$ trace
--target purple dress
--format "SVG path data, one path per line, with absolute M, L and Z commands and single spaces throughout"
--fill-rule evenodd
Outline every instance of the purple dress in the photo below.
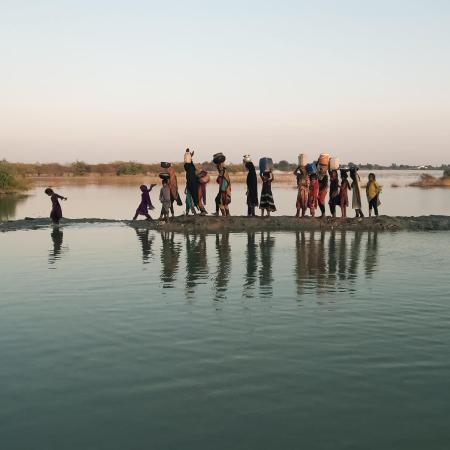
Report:
M 147 215 L 149 209 L 153 211 L 154 207 L 152 204 L 149 193 L 152 189 L 152 187 L 149 189 L 147 189 L 141 193 L 141 202 L 138 207 L 136 212 L 139 214 L 143 215 Z
M 59 223 L 59 222 L 62 217 L 62 210 L 58 199 L 62 199 L 65 198 L 55 193 L 54 192 L 51 196 L 52 208 L 50 215 L 50 217 L 54 223 Z

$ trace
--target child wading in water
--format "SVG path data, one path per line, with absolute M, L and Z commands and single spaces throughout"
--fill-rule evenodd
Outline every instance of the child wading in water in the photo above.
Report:
M 50 196 L 52 204 L 52 209 L 50 214 L 50 218 L 52 219 L 53 224 L 59 224 L 60 221 L 63 216 L 62 215 L 62 211 L 61 206 L 59 202 L 60 198 L 62 200 L 67 200 L 67 198 L 55 193 L 51 188 L 47 188 L 46 190 L 45 188 L 45 193 L 49 196 Z
M 372 214 L 372 209 L 374 210 L 375 216 L 378 216 L 378 207 L 381 203 L 379 199 L 379 195 L 381 191 L 380 185 L 376 182 L 376 178 L 374 173 L 370 173 L 368 179 L 369 177 L 368 185 L 367 183 L 366 190 L 367 197 L 369 204 L 369 218 Z
M 146 220 L 151 221 L 152 219 L 149 214 L 147 210 L 153 210 L 154 208 L 151 201 L 150 196 L 150 192 L 156 184 L 152 184 L 148 189 L 147 186 L 143 185 L 140 186 L 141 193 L 141 202 L 139 205 L 133 218 L 133 221 L 137 219 L 138 215 L 142 215 L 146 217 Z
M 361 192 L 360 181 L 360 177 L 358 173 L 358 168 L 350 168 L 350 177 L 352 180 L 351 188 L 352 190 L 352 207 L 355 211 L 357 217 L 365 217 L 362 211 Z
M 306 171 L 306 168 L 302 166 L 297 168 L 294 172 L 297 178 L 297 182 L 298 192 L 296 204 L 296 210 L 297 208 L 296 217 L 300 217 L 300 212 L 302 217 L 306 216 L 308 205 L 309 192 L 310 182 L 309 177 Z
M 160 217 L 160 220 L 169 220 L 169 213 L 171 212 L 172 206 L 171 189 L 169 183 L 169 179 L 162 179 L 162 187 L 161 187 L 159 199 L 162 205 Z
M 261 192 L 260 206 L 261 212 L 261 217 L 264 217 L 264 212 L 267 211 L 267 217 L 270 217 L 270 213 L 276 211 L 276 206 L 275 206 L 272 192 L 271 185 L 274 180 L 274 177 L 272 171 L 266 171 L 260 175 L 262 180 L 263 184 Z
M 340 194 L 340 200 L 341 214 L 343 218 L 347 217 L 346 210 L 349 205 L 348 194 L 348 190 L 352 189 L 351 188 L 348 178 L 347 170 L 341 170 L 341 177 Z
M 338 176 L 338 172 L 336 170 L 332 170 L 328 173 L 330 173 L 330 186 L 329 205 L 330 211 L 334 219 L 336 216 L 336 206 L 341 204 L 340 203 L 339 180 Z

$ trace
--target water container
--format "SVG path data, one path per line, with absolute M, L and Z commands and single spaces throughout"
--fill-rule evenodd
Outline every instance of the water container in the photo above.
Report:
M 272 171 L 274 167 L 273 161 L 271 158 L 265 157 L 263 158 L 261 158 L 259 162 L 259 166 L 260 172 L 261 174 L 265 172 Z
M 306 170 L 309 176 L 310 175 L 316 173 L 316 165 L 312 163 L 308 163 L 310 164 L 306 164 Z
M 223 153 L 217 153 L 213 155 L 213 160 L 214 164 L 219 164 L 225 162 L 226 158 L 224 154 L 223 156 Z
M 184 163 L 186 164 L 190 164 L 192 161 L 192 156 L 189 150 L 190 149 L 187 149 L 184 154 Z
M 329 159 L 329 164 L 330 170 L 338 170 L 340 165 L 339 158 L 335 157 L 333 157 Z
M 243 159 L 243 163 L 245 164 L 251 162 L 252 162 L 252 160 L 250 156 L 251 155 L 244 155 Z
M 171 164 L 170 162 L 161 162 L 161 168 L 167 169 L 168 168 L 172 165 Z
M 169 174 L 164 172 L 163 172 L 159 174 L 159 178 L 163 180 L 168 180 L 169 178 Z
M 302 153 L 298 155 L 298 163 L 300 167 L 308 165 L 307 164 L 307 155 L 303 153 Z
M 319 157 L 319 164 L 328 167 L 329 163 L 329 161 L 330 157 L 328 153 L 321 153 Z

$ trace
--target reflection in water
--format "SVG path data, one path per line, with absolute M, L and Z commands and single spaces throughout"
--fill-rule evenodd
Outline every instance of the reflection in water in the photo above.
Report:
M 62 248 L 63 242 L 63 231 L 57 226 L 52 228 L 51 237 L 53 245 L 53 249 L 49 253 L 48 262 L 50 266 L 54 266 L 61 257 Z M 55 267 L 48 267 L 53 268 Z
M 376 232 L 356 232 L 300 231 L 292 234 L 263 232 L 259 233 L 246 233 L 246 246 L 241 249 L 242 235 L 234 235 L 226 232 L 214 235 L 198 234 L 181 235 L 173 232 L 161 232 L 160 260 L 154 260 L 152 251 L 156 233 L 147 229 L 135 230 L 142 246 L 142 259 L 144 264 L 150 263 L 159 265 L 162 288 L 173 288 L 181 265 L 185 266 L 185 274 L 182 278 L 186 298 L 192 298 L 199 294 L 199 285 L 204 285 L 213 290 L 213 299 L 222 300 L 226 298 L 231 285 L 236 286 L 232 278 L 232 250 L 236 256 L 235 264 L 243 265 L 243 272 L 237 270 L 233 277 L 241 278 L 242 298 L 265 297 L 273 297 L 275 284 L 283 282 L 282 290 L 295 291 L 298 297 L 313 293 L 320 297 L 328 296 L 334 292 L 355 293 L 362 278 L 372 278 L 378 267 L 378 236 Z M 63 233 L 56 229 L 60 236 L 52 233 L 55 259 L 60 251 Z M 216 260 L 217 267 L 212 271 L 210 258 Z M 285 275 L 293 270 L 294 280 Z M 277 241 L 281 243 L 277 252 Z M 259 289 L 256 289 L 257 279 Z
M 193 235 L 186 234 L 185 238 L 186 244 L 186 296 L 191 299 L 195 293 L 195 286 L 197 286 L 201 280 L 206 279 L 209 271 L 208 266 L 206 246 L 206 234 L 197 235 Z
M 225 232 L 225 233 L 216 235 L 215 244 L 217 259 L 217 268 L 214 285 L 215 293 L 215 300 L 221 300 L 225 298 L 231 270 L 231 247 L 229 242 L 230 232 Z
M 261 264 L 259 273 L 260 275 L 260 295 L 264 297 L 271 297 L 273 293 L 273 287 L 272 264 L 273 259 L 272 255 L 275 244 L 275 240 L 271 236 L 270 232 L 262 232 L 260 242 L 260 250 Z
M 162 243 L 161 248 L 161 254 L 160 258 L 161 262 L 161 279 L 163 288 L 173 288 L 177 272 L 178 272 L 180 255 L 182 250 L 181 244 L 175 241 L 175 233 L 161 232 L 161 239 Z
M 363 233 L 359 232 L 351 233 L 344 231 L 337 233 L 333 231 L 328 233 L 322 232 L 317 240 L 314 232 L 296 232 L 296 254 L 295 277 L 297 285 L 297 294 L 300 296 L 306 292 L 316 291 L 319 296 L 336 290 L 351 293 L 356 292 L 355 284 L 358 278 L 359 259 L 364 258 L 366 262 L 365 271 L 366 276 L 371 276 L 377 266 L 377 260 L 376 233 L 366 233 L 367 239 L 367 250 L 366 254 L 361 254 L 361 244 Z M 353 237 L 349 241 L 350 233 Z
M 255 237 L 255 233 L 248 233 L 247 236 L 246 261 L 246 270 L 244 283 L 243 290 L 243 296 L 247 298 L 252 298 L 254 295 L 254 287 L 257 275 L 258 262 L 257 259 L 257 247 Z
M 5 220 L 11 220 L 16 218 L 16 209 L 18 205 L 26 200 L 26 196 L 8 195 L 0 195 L 0 221 Z
M 152 248 L 154 240 L 154 236 L 149 229 L 135 229 L 136 234 L 141 244 L 142 250 L 142 256 L 143 264 L 148 264 L 153 257 L 153 253 Z

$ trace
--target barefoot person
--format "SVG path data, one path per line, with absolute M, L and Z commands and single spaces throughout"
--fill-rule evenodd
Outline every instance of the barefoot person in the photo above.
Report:
M 160 219 L 165 221 L 169 219 L 169 213 L 172 207 L 171 192 L 169 184 L 169 179 L 163 177 L 162 182 L 162 186 L 160 192 L 159 200 L 160 200 L 162 206 L 161 210 Z
M 351 188 L 348 178 L 347 170 L 341 170 L 341 174 L 340 197 L 340 202 L 341 214 L 343 218 L 347 217 L 346 211 L 349 204 L 348 196 L 348 192 Z
M 132 220 L 136 220 L 139 215 L 142 215 L 146 217 L 146 220 L 151 221 L 152 219 L 148 211 L 154 209 L 150 197 L 150 192 L 156 184 L 151 184 L 148 189 L 147 186 L 143 185 L 140 186 L 141 194 L 141 201 Z
M 261 212 L 261 217 L 264 217 L 264 212 L 266 211 L 268 217 L 270 217 L 271 212 L 276 212 L 276 207 L 274 201 L 272 190 L 272 185 L 274 178 L 272 170 L 267 170 L 260 175 L 263 184 L 261 192 L 260 206 Z
M 46 190 L 45 188 L 45 193 L 49 196 L 50 196 L 52 204 L 52 209 L 50 214 L 50 218 L 52 219 L 53 224 L 59 224 L 60 221 L 63 216 L 62 213 L 62 209 L 59 200 L 64 200 L 65 202 L 67 198 L 55 193 L 51 188 L 47 188 Z
M 317 208 L 318 204 L 319 188 L 319 184 L 318 177 L 316 173 L 312 173 L 309 177 L 310 180 L 309 191 L 308 205 L 310 210 L 311 217 L 315 217 L 315 212 Z
M 230 216 L 229 205 L 231 202 L 231 182 L 229 174 L 224 162 L 220 162 L 217 166 L 218 173 L 217 182 L 219 186 L 219 191 L 216 197 L 216 215 L 218 215 L 218 210 L 220 210 L 222 216 Z
M 360 181 L 360 177 L 358 173 L 358 168 L 352 167 L 350 170 L 350 177 L 352 181 L 351 185 L 352 193 L 352 207 L 355 211 L 357 217 L 365 217 L 362 211 L 361 190 Z
M 169 176 L 168 184 L 170 189 L 171 201 L 170 211 L 173 218 L 174 216 L 174 207 L 173 205 L 175 201 L 178 206 L 182 206 L 182 201 L 178 191 L 178 185 L 177 178 L 175 170 L 170 163 L 162 163 L 161 165 L 166 171 Z
M 337 217 L 336 216 L 336 206 L 340 205 L 340 200 L 339 181 L 338 174 L 337 170 L 332 170 L 329 172 L 330 176 L 330 184 L 329 205 L 330 211 L 333 218 Z
M 189 211 L 196 215 L 196 210 L 199 206 L 199 197 L 198 193 L 199 189 L 199 183 L 196 172 L 196 169 L 192 159 L 194 152 L 190 152 L 190 150 L 186 149 L 185 155 L 185 159 L 184 167 L 186 174 L 186 186 L 185 190 L 186 198 L 186 215 L 189 215 Z
M 307 212 L 308 204 L 309 193 L 310 181 L 305 166 L 300 166 L 294 171 L 294 175 L 296 175 L 298 192 L 297 196 L 296 207 L 297 212 L 295 217 L 305 217 Z
M 249 155 L 244 155 L 244 163 L 245 167 L 248 172 L 246 180 L 247 190 L 246 194 L 247 198 L 247 217 L 255 217 L 256 215 L 255 208 L 259 206 L 258 195 L 258 191 L 257 176 L 255 167 Z
M 376 178 L 374 173 L 370 173 L 368 178 L 370 178 L 366 187 L 366 192 L 369 205 L 369 217 L 373 216 L 372 215 L 372 209 L 374 210 L 375 216 L 378 216 L 378 207 L 381 203 L 379 199 L 379 195 L 381 192 L 381 186 L 377 183 Z
M 326 205 L 326 198 L 328 191 L 328 175 L 319 173 L 318 177 L 319 181 L 319 186 L 318 205 L 321 211 L 321 218 L 325 218 L 326 214 L 325 203 Z

